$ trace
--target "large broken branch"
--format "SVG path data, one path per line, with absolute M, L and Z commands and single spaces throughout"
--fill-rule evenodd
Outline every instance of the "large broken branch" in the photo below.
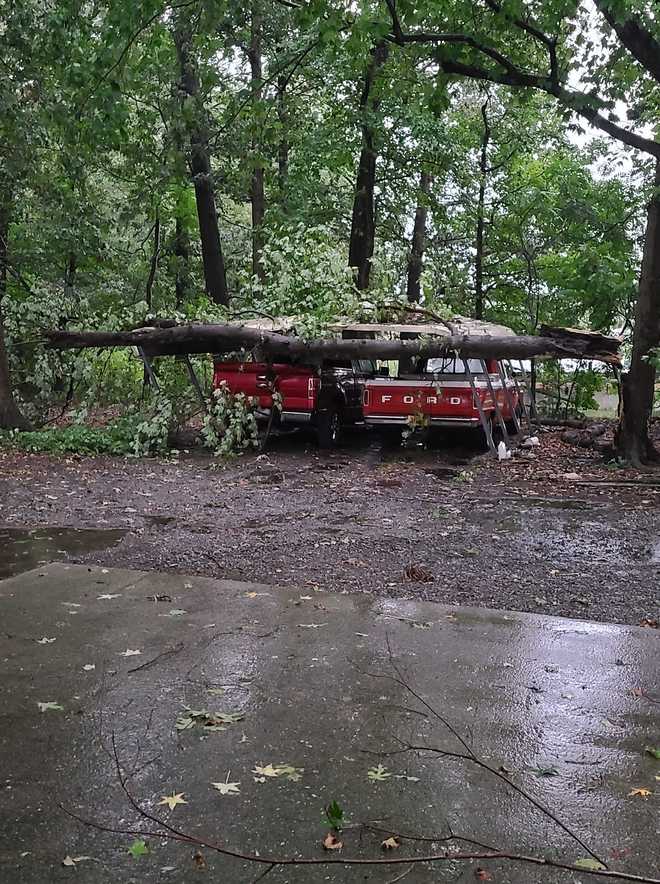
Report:
M 225 353 L 238 350 L 250 350 L 260 359 L 274 357 L 286 358 L 298 361 L 326 359 L 400 359 L 404 357 L 436 357 L 455 352 L 464 357 L 508 359 L 525 359 L 537 356 L 590 359 L 617 364 L 620 340 L 597 334 L 574 333 L 567 330 L 547 329 L 543 336 L 502 336 L 472 335 L 422 336 L 413 340 L 358 339 L 344 340 L 334 338 L 306 340 L 297 336 L 281 334 L 245 325 L 191 323 L 174 327 L 148 327 L 120 332 L 46 330 L 44 334 L 49 348 L 64 349 L 103 348 L 122 346 L 142 347 L 148 356 L 217 353 Z

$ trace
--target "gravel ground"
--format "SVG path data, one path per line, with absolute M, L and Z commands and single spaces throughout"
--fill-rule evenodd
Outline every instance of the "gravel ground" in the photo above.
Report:
M 606 468 L 594 453 L 562 444 L 557 433 L 546 432 L 533 452 L 501 464 L 462 448 L 439 451 L 388 449 L 372 434 L 357 434 L 333 455 L 323 455 L 298 436 L 274 440 L 268 455 L 249 455 L 221 466 L 200 455 L 182 455 L 178 461 L 67 457 L 0 453 L 0 528 L 38 527 L 122 529 L 126 532 L 117 546 L 84 553 L 76 543 L 69 554 L 72 561 L 260 581 L 340 592 L 369 591 L 381 596 L 403 597 L 634 624 L 657 620 L 660 603 L 660 486 L 639 484 L 640 474 Z M 64 532 L 58 532 L 56 558 L 66 558 Z

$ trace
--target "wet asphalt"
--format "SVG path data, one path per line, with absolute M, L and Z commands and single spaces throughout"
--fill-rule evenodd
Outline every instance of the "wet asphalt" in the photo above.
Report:
M 135 829 L 158 829 L 135 810 L 119 780 L 140 808 L 192 837 L 234 849 L 258 859 L 412 858 L 446 850 L 448 833 L 502 849 L 569 862 L 589 858 L 588 847 L 613 869 L 653 876 L 660 866 L 660 765 L 646 749 L 659 745 L 660 665 L 656 630 L 358 594 L 330 594 L 306 586 L 274 587 L 277 574 L 258 584 L 69 564 L 47 564 L 0 582 L 0 771 L 0 881 L 21 884 L 74 880 L 83 884 L 214 881 L 252 883 L 268 866 L 219 855 L 215 850 L 145 834 L 146 854 L 130 855 Z M 393 882 L 408 869 L 404 881 L 588 882 L 588 874 L 485 861 L 461 862 L 450 857 L 445 862 L 390 866 L 273 866 L 266 882 Z M 323 852 L 324 808 L 335 800 L 345 813 L 341 852 Z M 473 754 L 541 802 L 574 834 L 569 834 L 508 785 L 473 761 L 441 754 Z M 386 854 L 380 843 L 396 832 L 401 846 Z M 177 794 L 186 802 L 169 810 L 161 798 Z M 203 712 L 216 713 L 215 729 L 205 728 Z M 224 796 L 212 783 L 237 784 Z M 460 850 L 481 850 L 460 841 Z

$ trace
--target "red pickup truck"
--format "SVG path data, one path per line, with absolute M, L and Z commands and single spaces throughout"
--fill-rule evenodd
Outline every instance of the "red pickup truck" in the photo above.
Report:
M 333 448 L 340 439 L 342 426 L 364 424 L 362 406 L 365 383 L 376 375 L 375 364 L 369 360 L 354 360 L 325 362 L 319 367 L 282 363 L 276 363 L 269 367 L 265 363 L 247 362 L 226 362 L 216 359 L 214 363 L 214 389 L 224 382 L 233 394 L 242 393 L 258 400 L 257 419 L 263 422 L 270 420 L 273 407 L 273 394 L 278 393 L 281 398 L 281 409 L 272 415 L 275 426 L 291 427 L 308 425 L 316 429 L 320 448 Z
M 401 375 L 397 378 L 377 377 L 368 380 L 365 385 L 363 407 L 365 423 L 374 426 L 467 427 L 480 428 L 481 420 L 474 396 L 478 396 L 487 420 L 494 421 L 495 407 L 482 361 L 475 359 L 468 360 L 468 366 L 474 381 L 473 391 L 464 360 L 454 356 L 424 359 L 420 366 L 415 366 L 415 373 Z M 503 417 L 508 422 L 513 422 L 512 407 L 519 413 L 520 404 L 516 385 L 502 366 L 506 384 L 510 397 L 506 395 L 500 375 L 497 361 L 491 360 L 486 363 L 488 376 Z

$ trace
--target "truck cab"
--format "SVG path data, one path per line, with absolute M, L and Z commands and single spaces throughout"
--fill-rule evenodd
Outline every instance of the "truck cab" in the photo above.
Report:
M 339 442 L 343 427 L 364 425 L 363 406 L 365 383 L 376 374 L 375 362 L 368 360 L 327 360 L 318 365 L 305 365 L 293 363 L 229 362 L 217 357 L 214 361 L 213 387 L 225 384 L 233 394 L 242 393 L 257 401 L 257 420 L 262 423 L 272 422 L 276 426 L 287 428 L 306 425 L 314 428 L 321 448 L 332 448 Z M 279 406 L 273 402 L 275 393 Z
M 429 427 L 471 427 L 477 429 L 482 427 L 479 404 L 487 420 L 492 421 L 495 414 L 495 397 L 505 421 L 513 421 L 512 405 L 514 411 L 519 408 L 517 387 L 503 364 L 495 360 L 465 359 L 452 354 L 443 357 L 425 358 L 401 367 L 396 377 L 373 377 L 365 383 L 363 409 L 366 424 L 372 426 Z

